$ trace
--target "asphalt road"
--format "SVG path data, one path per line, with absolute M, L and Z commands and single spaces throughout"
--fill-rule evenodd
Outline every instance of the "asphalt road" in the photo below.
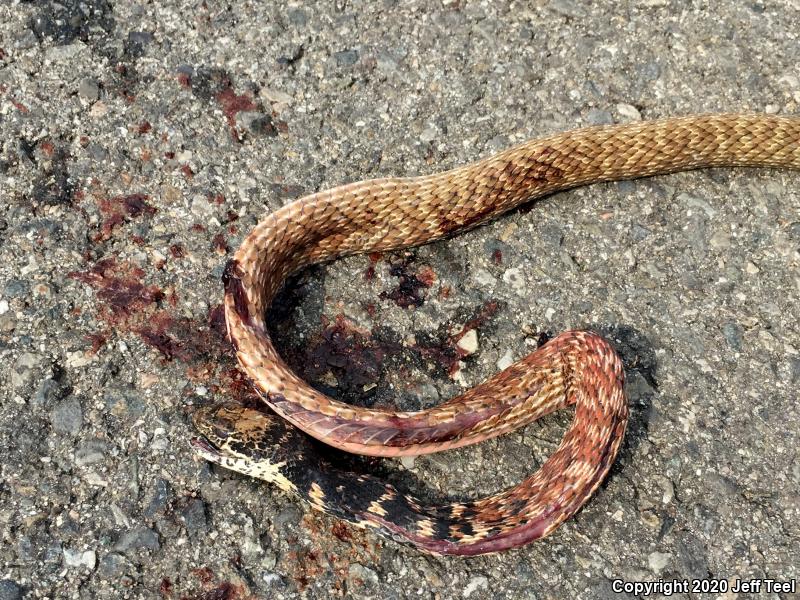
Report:
M 675 0 L 484 2 L 237 2 L 36 1 L 0 3 L 0 600 L 20 598 L 609 598 L 643 596 L 644 588 L 616 594 L 620 582 L 697 581 L 718 593 L 676 593 L 675 598 L 746 598 L 722 587 L 754 579 L 797 580 L 800 539 L 800 324 L 800 178 L 796 173 L 741 169 L 711 170 L 585 188 L 557 194 L 455 239 L 394 255 L 353 257 L 311 270 L 292 286 L 272 315 L 273 329 L 288 361 L 316 386 L 350 402 L 415 409 L 445 400 L 526 354 L 545 336 L 568 328 L 593 327 L 608 336 L 625 357 L 633 419 L 612 475 L 582 511 L 546 540 L 504 554 L 466 560 L 431 558 L 316 514 L 281 491 L 196 461 L 189 446 L 192 407 L 219 399 L 246 400 L 250 388 L 236 370 L 220 317 L 221 271 L 231 251 L 262 215 L 306 193 L 369 177 L 431 173 L 472 161 L 532 137 L 580 126 L 718 111 L 800 114 L 800 7 L 795 0 L 704 3 Z M 553 451 L 572 416 L 566 411 L 502 439 L 446 454 L 368 465 L 401 487 L 430 499 L 476 497 L 520 481 Z M 467 324 L 472 329 L 462 358 L 452 336 Z M 798 597 L 760 587 L 758 598 Z

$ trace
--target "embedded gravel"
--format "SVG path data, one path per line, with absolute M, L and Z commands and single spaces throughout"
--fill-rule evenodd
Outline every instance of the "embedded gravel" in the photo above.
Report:
M 310 3 L 74 0 L 11 0 L 0 4 L 0 526 L 0 598 L 612 598 L 614 580 L 775 578 L 788 581 L 800 577 L 800 403 L 800 175 L 788 172 L 736 169 L 714 170 L 594 186 L 558 194 L 452 240 L 389 255 L 356 256 L 307 271 L 286 291 L 270 319 L 287 361 L 322 390 L 354 403 L 415 409 L 441 402 L 525 355 L 548 336 L 568 328 L 591 327 L 609 336 L 626 361 L 632 421 L 612 475 L 582 511 L 546 540 L 500 555 L 468 559 L 431 558 L 314 513 L 277 489 L 197 461 L 189 447 L 192 408 L 218 399 L 248 400 L 249 393 L 224 339 L 220 276 L 229 254 L 260 217 L 299 196 L 347 181 L 379 176 L 425 174 L 464 164 L 532 137 L 580 126 L 716 111 L 800 114 L 800 7 L 794 0 L 591 2 L 567 0 L 402 2 L 357 0 Z M 521 480 L 553 451 L 571 417 L 567 411 L 498 440 L 448 454 L 370 464 L 400 486 L 430 499 L 476 497 Z

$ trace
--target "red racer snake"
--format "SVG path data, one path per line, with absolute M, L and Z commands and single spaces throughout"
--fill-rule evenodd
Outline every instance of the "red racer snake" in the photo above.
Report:
M 263 435 L 277 426 L 269 417 L 242 408 L 225 412 L 201 411 L 196 421 L 207 438 L 196 444 L 202 455 L 228 467 L 276 482 L 303 495 L 313 506 L 432 553 L 472 555 L 517 547 L 550 533 L 580 508 L 604 479 L 620 447 L 628 417 L 622 365 L 614 349 L 596 333 L 569 330 L 481 384 L 436 407 L 412 413 L 345 405 L 313 389 L 288 368 L 271 343 L 263 316 L 286 277 L 308 265 L 355 253 L 393 250 L 430 242 L 475 226 L 532 199 L 585 184 L 641 177 L 706 167 L 746 166 L 800 169 L 800 117 L 721 114 L 580 129 L 530 141 L 470 165 L 442 173 L 412 178 L 384 178 L 348 184 L 296 200 L 264 218 L 249 234 L 227 266 L 224 277 L 226 325 L 240 364 L 268 406 L 292 425 L 327 444 L 349 452 L 377 456 L 419 455 L 473 444 L 519 428 L 558 408 L 575 405 L 575 417 L 558 448 L 536 473 L 515 487 L 479 500 L 431 508 L 367 476 L 334 477 L 313 466 L 298 474 L 286 454 L 261 455 L 269 444 L 284 445 L 274 452 L 291 452 L 299 443 L 297 434 L 285 428 L 266 440 Z

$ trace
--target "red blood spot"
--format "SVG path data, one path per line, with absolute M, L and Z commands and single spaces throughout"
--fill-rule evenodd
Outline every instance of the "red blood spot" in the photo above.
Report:
M 393 300 L 398 306 L 405 308 L 412 306 L 419 307 L 424 303 L 426 296 L 425 292 L 432 284 L 436 276 L 430 267 L 426 267 L 416 274 L 412 272 L 408 259 L 403 259 L 391 265 L 390 274 L 398 278 L 398 287 L 389 292 L 381 292 L 380 298 Z
M 368 254 L 370 264 L 365 273 L 365 279 L 370 280 L 374 279 L 375 273 L 375 267 L 377 263 L 382 258 L 382 254 L 378 252 L 372 252 Z
M 216 96 L 217 101 L 226 117 L 232 137 L 237 141 L 242 141 L 236 127 L 235 119 L 237 114 L 244 111 L 252 111 L 256 109 L 256 105 L 248 94 L 244 94 L 240 95 L 236 95 L 232 87 L 227 87 L 220 92 Z
M 100 349 L 107 341 L 107 336 L 102 333 L 90 333 L 87 337 L 91 343 L 91 354 L 96 354 Z
M 435 280 L 435 273 L 431 267 L 427 266 L 423 266 L 418 273 L 417 276 L 421 283 L 427 287 L 431 287 Z
M 159 591 L 162 596 L 168 597 L 172 597 L 173 588 L 172 584 L 169 578 L 165 577 L 161 581 L 159 585 Z
M 218 254 L 223 255 L 228 253 L 230 249 L 227 243 L 223 234 L 219 233 L 212 238 L 212 247 Z
M 213 572 L 210 568 L 206 567 L 202 567 L 200 568 L 196 568 L 191 570 L 192 573 L 201 583 L 206 584 L 213 582 L 214 578 Z
M 345 522 L 341 521 L 337 521 L 332 525 L 331 531 L 339 540 L 344 541 L 351 541 L 353 537 L 351 531 L 349 527 Z
M 133 194 L 126 196 L 119 196 L 109 199 L 99 199 L 99 207 L 105 218 L 101 226 L 100 235 L 96 237 L 95 241 L 102 241 L 110 238 L 114 227 L 125 222 L 130 218 L 136 218 L 145 215 L 151 216 L 156 213 L 156 208 L 146 201 L 150 198 L 144 194 Z

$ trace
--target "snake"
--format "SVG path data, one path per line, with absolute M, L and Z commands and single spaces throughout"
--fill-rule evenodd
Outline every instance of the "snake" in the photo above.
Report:
M 225 266 L 223 278 L 227 333 L 242 369 L 271 413 L 230 403 L 200 407 L 192 418 L 201 435 L 192 441 L 200 456 L 225 468 L 271 482 L 305 500 L 311 507 L 429 554 L 471 556 L 516 548 L 548 535 L 583 506 L 606 477 L 620 448 L 628 418 L 622 361 L 612 345 L 594 331 L 566 331 L 486 381 L 437 406 L 415 412 L 347 405 L 313 388 L 290 369 L 273 346 L 264 315 L 289 276 L 309 265 L 357 253 L 390 251 L 425 244 L 470 229 L 531 200 L 579 186 L 712 167 L 756 167 L 800 169 L 800 117 L 759 114 L 706 114 L 658 120 L 581 128 L 534 139 L 468 165 L 431 175 L 372 179 L 346 184 L 292 201 L 260 220 Z M 564 407 L 574 407 L 574 417 L 557 448 L 533 474 L 519 484 L 484 498 L 445 504 L 428 504 L 373 476 L 332 465 L 316 440 L 343 451 L 377 457 L 413 456 L 462 447 L 502 435 Z

